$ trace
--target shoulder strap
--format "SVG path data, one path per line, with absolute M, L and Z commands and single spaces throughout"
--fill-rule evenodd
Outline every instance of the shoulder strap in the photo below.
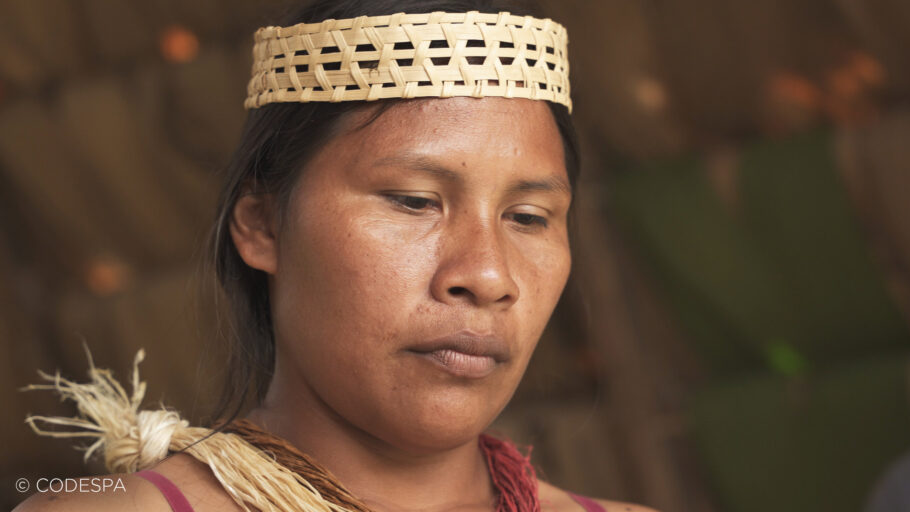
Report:
M 594 500 L 590 498 L 583 496 L 574 494 L 570 492 L 569 495 L 574 500 L 584 507 L 587 512 L 606 512 L 606 509 Z
M 161 474 L 151 470 L 144 470 L 134 473 L 134 474 L 148 481 L 157 487 L 169 504 L 173 512 L 195 512 L 187 499 L 174 483 Z

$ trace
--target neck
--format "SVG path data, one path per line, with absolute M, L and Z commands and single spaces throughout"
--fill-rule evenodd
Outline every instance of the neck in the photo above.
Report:
M 277 371 L 264 403 L 249 414 L 248 418 L 270 432 L 283 438 L 313 458 L 333 473 L 348 490 L 376 512 L 420 510 L 426 511 L 461 510 L 491 511 L 496 508 L 496 492 L 488 472 L 486 459 L 478 446 L 477 438 L 453 448 L 430 452 L 423 450 L 419 452 L 390 444 L 351 424 L 333 410 L 302 381 L 293 386 L 282 385 Z

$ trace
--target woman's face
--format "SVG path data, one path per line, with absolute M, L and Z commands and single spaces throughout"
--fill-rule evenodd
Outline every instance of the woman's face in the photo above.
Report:
M 358 128 L 369 113 L 358 114 L 308 162 L 293 193 L 286 216 L 276 236 L 275 265 L 269 281 L 278 354 L 276 379 L 285 379 L 350 424 L 383 441 L 417 453 L 454 447 L 472 439 L 492 422 L 513 394 L 569 276 L 570 266 L 567 214 L 571 200 L 561 138 L 548 106 L 539 100 L 450 98 L 398 104 L 364 127 Z

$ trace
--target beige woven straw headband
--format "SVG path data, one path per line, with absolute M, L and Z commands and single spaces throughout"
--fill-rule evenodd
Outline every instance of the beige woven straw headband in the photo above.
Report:
M 337 20 L 283 27 L 264 27 L 255 32 L 254 61 L 245 108 L 255 108 L 275 102 L 332 102 L 394 98 L 447 97 L 457 96 L 523 98 L 552 101 L 572 108 L 568 76 L 567 35 L 565 27 L 551 20 L 507 13 L 485 14 L 473 11 L 465 13 L 398 14 Z

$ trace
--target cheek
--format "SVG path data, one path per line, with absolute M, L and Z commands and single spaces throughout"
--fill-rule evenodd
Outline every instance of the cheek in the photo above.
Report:
M 571 256 L 567 247 L 551 247 L 545 250 L 531 251 L 532 256 L 528 256 L 522 259 L 522 271 L 520 284 L 521 294 L 517 303 L 518 315 L 521 319 L 517 326 L 521 333 L 521 338 L 528 348 L 528 352 L 532 351 L 548 322 L 567 282 L 571 267 Z
M 337 236 L 338 242 L 322 255 L 324 268 L 334 276 L 336 289 L 349 301 L 375 320 L 389 317 L 389 311 L 404 312 L 400 308 L 409 305 L 413 306 L 426 297 L 435 260 L 435 240 L 430 238 L 415 239 L 411 230 L 402 229 L 399 225 L 380 218 L 355 217 L 343 227 Z
M 537 313 L 542 314 L 545 320 L 549 318 L 549 313 L 554 309 L 568 278 L 571 267 L 571 255 L 567 243 L 549 243 L 524 252 L 525 256 L 521 259 L 524 270 L 522 277 L 522 297 L 527 299 L 526 307 L 533 309 Z
M 332 209 L 324 209 L 317 220 L 306 212 L 301 213 L 288 238 L 291 242 L 282 250 L 279 272 L 288 271 L 276 281 L 284 286 L 285 313 L 299 319 L 299 328 L 288 333 L 297 337 L 306 332 L 324 339 L 330 335 L 334 347 L 347 350 L 354 348 L 359 352 L 383 345 L 383 341 L 394 337 L 406 320 L 407 312 L 414 309 L 426 296 L 432 266 L 435 241 L 427 237 L 416 240 L 412 234 L 381 218 L 348 211 L 336 204 Z

